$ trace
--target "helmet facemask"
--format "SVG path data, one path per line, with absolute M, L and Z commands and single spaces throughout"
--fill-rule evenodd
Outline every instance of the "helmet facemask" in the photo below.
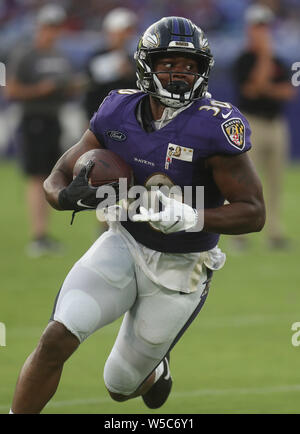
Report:
M 153 83 L 156 88 L 155 92 L 156 93 L 152 94 L 155 98 L 159 99 L 162 104 L 168 106 L 168 107 L 179 108 L 189 104 L 196 99 L 195 95 L 197 90 L 204 80 L 200 74 L 185 72 L 185 75 L 190 75 L 194 77 L 192 85 L 185 81 L 186 80 L 173 79 L 174 72 L 170 71 L 166 72 L 162 71 L 157 71 L 152 73 L 152 77 Z M 164 88 L 158 76 L 161 73 L 168 74 L 169 76 L 169 82 Z
M 136 52 L 136 59 L 139 66 L 137 72 L 137 84 L 138 88 L 158 99 L 164 105 L 175 108 L 179 108 L 205 96 L 207 90 L 208 76 L 212 64 L 210 59 L 207 59 L 204 65 L 199 66 L 199 73 L 189 72 L 181 72 L 185 75 L 190 75 L 195 77 L 191 86 L 183 80 L 173 79 L 173 75 L 178 73 L 178 71 L 153 71 L 154 66 L 153 55 L 147 56 L 148 58 L 152 57 L 148 62 L 139 58 Z M 169 74 L 169 82 L 164 88 L 158 76 L 158 74 Z M 172 55 L 185 56 L 186 54 L 179 51 L 172 51 Z M 168 56 L 170 52 L 165 52 L 160 55 L 163 56 Z M 140 69 L 142 69 L 143 73 L 141 77 Z

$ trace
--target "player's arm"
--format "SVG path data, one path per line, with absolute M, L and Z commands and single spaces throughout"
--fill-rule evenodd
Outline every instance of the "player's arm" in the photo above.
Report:
M 265 222 L 265 208 L 261 183 L 257 175 L 253 165 L 246 152 L 237 156 L 219 155 L 209 158 L 207 162 L 208 166 L 212 171 L 214 180 L 222 194 L 227 200 L 230 203 L 214 209 L 206 209 L 204 212 L 204 231 L 225 234 L 240 234 L 261 231 Z
M 51 173 L 44 183 L 44 189 L 47 200 L 52 207 L 59 210 L 71 209 L 76 210 L 76 206 L 72 207 L 72 203 L 68 204 L 66 199 L 66 205 L 62 204 L 64 194 L 60 193 L 67 188 L 73 180 L 73 168 L 77 160 L 81 155 L 90 150 L 102 147 L 96 137 L 91 130 L 87 130 L 83 135 L 79 142 L 64 153 L 55 165 Z M 88 167 L 82 170 L 80 174 L 82 186 L 78 185 L 75 191 L 78 191 L 78 200 L 82 194 L 82 193 L 79 189 L 84 187 L 87 194 L 93 195 L 96 197 L 95 189 L 89 186 L 87 181 Z
M 168 197 L 164 195 L 161 191 L 157 190 L 156 194 L 158 198 L 164 206 L 164 210 L 156 213 L 151 209 L 148 210 L 140 206 L 140 214 L 133 215 L 132 220 L 136 222 L 151 222 L 152 226 L 166 234 L 186 230 L 196 231 L 199 230 L 222 234 L 241 234 L 259 231 L 263 228 L 265 220 L 265 210 L 261 184 L 250 160 L 246 154 L 241 154 L 237 156 L 215 156 L 210 158 L 207 163 L 212 170 L 214 179 L 220 190 L 229 203 L 228 205 L 224 205 L 216 208 L 201 210 L 203 209 L 195 210 L 190 206 Z M 202 226 L 203 218 L 198 217 L 204 212 L 204 222 Z M 201 222 L 201 228 L 198 226 Z

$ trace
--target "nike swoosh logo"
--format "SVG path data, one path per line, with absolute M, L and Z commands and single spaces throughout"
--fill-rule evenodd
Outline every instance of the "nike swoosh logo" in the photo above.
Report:
M 92 206 L 90 206 L 83 204 L 81 199 L 77 201 L 77 205 L 82 207 L 89 208 L 95 208 Z
M 232 111 L 232 109 L 230 112 L 225 115 L 222 113 L 223 120 L 224 119 L 226 119 L 231 115 Z
M 166 364 L 167 370 L 167 372 L 165 376 L 164 377 L 165 380 L 168 380 L 170 377 L 170 371 L 169 364 L 167 358 L 164 359 L 166 360 L 164 360 Z

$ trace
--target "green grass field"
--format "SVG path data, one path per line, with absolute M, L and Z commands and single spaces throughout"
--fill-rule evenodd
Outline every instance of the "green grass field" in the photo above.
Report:
M 299 166 L 293 166 L 286 173 L 283 216 L 288 234 L 293 240 L 293 248 L 287 252 L 271 251 L 267 248 L 264 232 L 252 235 L 250 249 L 243 253 L 231 252 L 228 238 L 223 237 L 221 244 L 228 256 L 227 263 L 223 270 L 215 273 L 209 297 L 201 313 L 172 352 L 171 368 L 174 381 L 173 392 L 164 407 L 154 413 L 298 413 L 300 409 L 300 347 L 293 347 L 291 340 L 292 336 L 291 325 L 300 320 L 300 287 Z M 0 413 L 8 413 L 19 371 L 26 357 L 34 348 L 51 314 L 54 299 L 67 272 L 75 261 L 81 256 L 93 241 L 96 233 L 97 223 L 94 213 L 83 213 L 76 218 L 74 225 L 70 226 L 70 213 L 53 212 L 51 223 L 53 235 L 64 241 L 66 248 L 65 256 L 30 259 L 24 254 L 24 247 L 29 238 L 24 201 L 24 183 L 13 163 L 0 163 L 1 200 L 2 204 L 0 216 L 1 234 L 1 259 L 0 322 L 6 323 L 6 346 L 0 347 Z M 86 341 L 66 364 L 58 391 L 55 396 L 45 409 L 43 413 L 152 413 L 144 405 L 140 398 L 123 403 L 112 402 L 106 392 L 103 381 L 103 367 L 114 341 L 120 320 L 96 333 Z

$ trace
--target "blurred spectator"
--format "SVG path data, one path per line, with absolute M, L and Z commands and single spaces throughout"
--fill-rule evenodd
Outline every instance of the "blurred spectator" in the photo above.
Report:
M 125 8 L 116 8 L 109 12 L 105 17 L 102 24 L 103 33 L 107 39 L 105 48 L 94 53 L 88 61 L 87 71 L 90 81 L 89 89 L 87 91 L 84 103 L 88 119 L 90 119 L 108 93 L 113 89 L 132 88 L 136 88 L 135 69 L 132 57 L 128 51 L 128 44 L 135 33 L 137 18 L 136 14 L 130 10 Z
M 275 248 L 285 248 L 288 244 L 281 225 L 280 213 L 282 177 L 285 167 L 289 141 L 289 134 L 286 122 L 283 117 L 283 104 L 293 98 L 295 91 L 291 84 L 289 71 L 284 65 L 281 60 L 274 56 L 272 48 L 271 31 L 271 25 L 274 19 L 273 12 L 268 7 L 260 5 L 253 5 L 246 12 L 248 45 L 245 51 L 241 53 L 235 64 L 235 79 L 238 86 L 239 96 L 238 106 L 248 119 L 252 130 L 252 141 L 253 147 L 250 154 L 255 164 L 263 173 L 266 190 L 267 216 L 267 228 L 270 247 Z M 236 241 L 240 247 L 244 247 L 246 239 L 239 236 Z
M 18 101 L 22 108 L 22 115 L 19 130 L 20 137 L 19 152 L 20 163 L 25 173 L 28 177 L 27 200 L 31 229 L 32 240 L 28 246 L 27 253 L 32 256 L 39 256 L 45 253 L 56 251 L 60 248 L 59 243 L 50 238 L 48 234 L 48 227 L 49 207 L 44 197 L 43 182 L 50 172 L 60 155 L 60 137 L 61 129 L 58 114 L 59 109 L 66 98 L 71 76 L 71 69 L 68 61 L 55 47 L 55 43 L 60 36 L 65 18 L 65 12 L 61 7 L 54 5 L 49 5 L 41 8 L 37 16 L 37 28 L 32 45 L 19 47 L 11 56 L 8 66 L 8 77 L 6 91 L 8 98 Z

